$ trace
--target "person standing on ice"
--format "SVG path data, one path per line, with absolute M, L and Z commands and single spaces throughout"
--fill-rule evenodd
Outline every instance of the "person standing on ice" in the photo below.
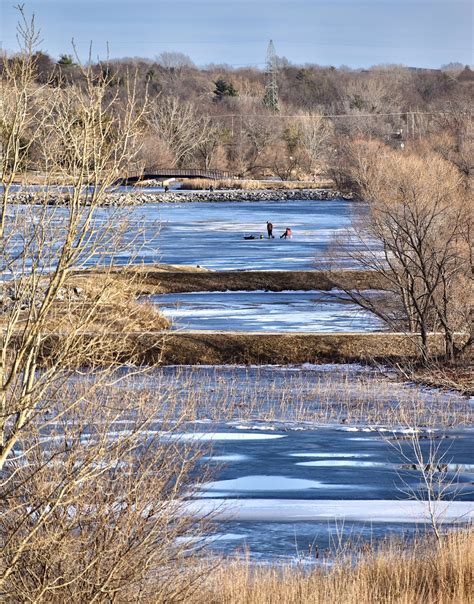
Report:
M 267 221 L 267 228 L 268 238 L 274 238 L 273 233 L 273 225 L 271 222 Z

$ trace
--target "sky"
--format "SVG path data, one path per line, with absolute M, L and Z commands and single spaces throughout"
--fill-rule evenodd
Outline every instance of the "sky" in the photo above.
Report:
M 474 0 L 25 0 L 26 11 L 34 13 L 42 35 L 41 49 L 56 58 L 61 54 L 71 52 L 71 41 L 74 40 L 82 60 L 87 59 L 89 47 L 93 43 L 93 58 L 106 57 L 108 44 L 110 57 L 142 57 L 154 59 L 163 51 L 179 51 L 189 55 L 196 64 L 225 63 L 238 67 L 249 65 L 263 68 L 268 40 L 273 39 L 278 55 L 287 57 L 294 64 L 313 63 L 323 65 L 366 67 L 377 64 L 397 64 L 436 68 L 449 62 L 474 63 Z M 13 6 L 17 0 L 0 0 L 0 37 L 3 50 L 12 51 L 16 49 L 15 30 L 17 14 Z

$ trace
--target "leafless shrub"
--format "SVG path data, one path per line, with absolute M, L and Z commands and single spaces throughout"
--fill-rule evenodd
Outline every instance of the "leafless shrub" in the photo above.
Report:
M 123 379 L 120 388 L 98 387 L 94 376 L 94 389 L 84 386 L 77 375 L 78 384 L 68 382 L 46 394 L 49 407 L 47 419 L 42 416 L 31 422 L 28 435 L 20 441 L 7 461 L 2 472 L 2 560 L 1 593 L 8 594 L 11 601 L 106 601 L 111 598 L 139 601 L 176 601 L 192 591 L 198 572 L 188 557 L 189 549 L 183 537 L 190 538 L 199 533 L 200 525 L 184 513 L 180 501 L 192 491 L 190 475 L 200 455 L 200 448 L 166 438 L 182 423 L 171 404 L 163 405 L 164 401 L 154 393 L 137 397 L 123 397 L 128 383 Z M 64 412 L 64 398 L 82 401 Z
M 141 601 L 171 601 L 184 598 L 193 588 L 193 566 L 187 563 L 187 549 L 175 539 L 192 531 L 194 522 L 181 513 L 180 502 L 189 490 L 189 475 L 199 456 L 198 449 L 189 449 L 162 434 L 181 425 L 171 403 L 157 396 L 150 400 L 120 386 L 120 355 L 107 333 L 104 308 L 125 302 L 114 286 L 113 265 L 118 253 L 132 258 L 143 237 L 127 219 L 126 208 L 102 209 L 109 186 L 125 172 L 139 149 L 138 136 L 147 106 L 138 102 L 134 77 L 125 82 L 126 101 L 111 93 L 107 71 L 98 74 L 91 66 L 79 66 L 81 82 L 62 87 L 59 80 L 42 90 L 34 84 L 34 45 L 37 38 L 34 22 L 24 19 L 19 34 L 24 46 L 10 69 L 2 70 L 2 84 L 11 92 L 2 99 L 1 141 L 1 208 L 3 220 L 0 236 L 1 297 L 0 334 L 0 474 L 1 525 L 0 598 L 12 601 L 91 602 L 115 599 Z M 28 149 L 22 142 L 25 130 L 30 128 L 35 116 L 41 164 L 47 185 L 54 185 L 62 176 L 71 183 L 61 206 L 51 206 L 48 188 L 32 191 L 32 201 L 26 206 L 11 205 L 11 184 L 24 182 L 24 159 Z M 77 289 L 77 270 L 101 267 L 93 287 Z M 87 380 L 70 368 L 95 365 Z M 54 354 L 43 354 L 57 335 Z M 114 328 L 117 317 L 110 316 L 108 329 Z

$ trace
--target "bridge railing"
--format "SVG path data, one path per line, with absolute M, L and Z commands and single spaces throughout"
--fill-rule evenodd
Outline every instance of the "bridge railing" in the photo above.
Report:
M 137 175 L 130 175 L 117 180 L 116 184 L 125 183 L 130 183 L 147 180 L 174 178 L 200 178 L 214 180 L 234 179 L 237 177 L 231 172 L 216 170 L 190 169 L 159 169 L 152 173 L 145 173 Z
M 157 172 L 150 176 L 168 177 L 181 177 L 196 178 L 221 179 L 231 179 L 236 178 L 234 174 L 230 172 L 218 170 L 189 169 L 174 169 L 164 170 L 161 169 L 156 171 Z M 142 177 L 145 178 L 151 175 L 146 174 Z

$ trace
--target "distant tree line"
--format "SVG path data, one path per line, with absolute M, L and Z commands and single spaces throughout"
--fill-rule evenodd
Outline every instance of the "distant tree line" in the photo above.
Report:
M 106 79 L 110 98 L 117 98 L 125 108 L 127 83 L 133 75 L 141 100 L 149 102 L 149 110 L 143 123 L 142 146 L 139 162 L 142 169 L 150 171 L 160 167 L 212 168 L 226 170 L 247 177 L 279 176 L 284 179 L 333 178 L 341 188 L 352 184 L 340 166 L 349 142 L 364 139 L 374 139 L 397 149 L 431 141 L 446 155 L 459 154 L 459 148 L 465 145 L 466 127 L 455 116 L 471 114 L 474 91 L 474 72 L 457 64 L 448 64 L 441 70 L 407 68 L 402 66 L 377 66 L 363 71 L 314 65 L 296 66 L 278 57 L 278 112 L 273 111 L 265 102 L 265 72 L 254 68 L 235 69 L 225 65 L 213 65 L 200 69 L 182 52 L 164 52 L 156 60 L 126 59 L 98 62 L 91 67 L 95 74 Z M 39 50 L 34 56 L 35 80 L 38 86 L 60 85 L 64 88 L 81 83 L 83 73 L 72 55 L 63 53 L 57 61 Z M 29 154 L 30 168 L 40 168 L 33 145 Z

